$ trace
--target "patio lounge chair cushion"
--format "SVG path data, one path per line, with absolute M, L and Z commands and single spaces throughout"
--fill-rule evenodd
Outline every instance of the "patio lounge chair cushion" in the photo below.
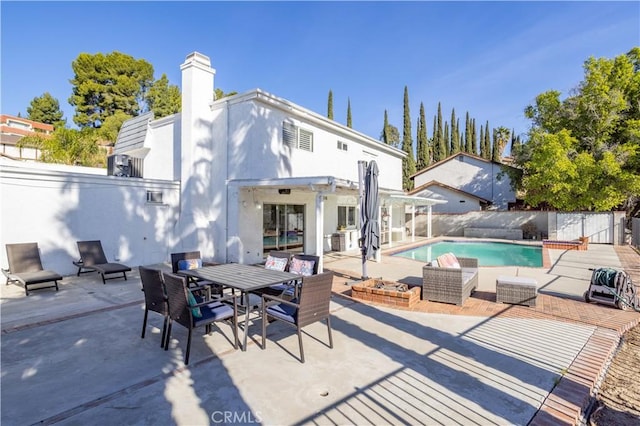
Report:
M 268 269 L 272 270 L 285 271 L 288 264 L 288 259 L 286 258 L 274 257 L 270 255 L 269 255 L 266 260 L 265 264 L 265 268 Z
M 289 268 L 289 272 L 305 276 L 309 276 L 313 275 L 314 269 L 315 261 L 309 260 L 305 260 L 299 259 L 294 257 L 291 261 Z
M 197 269 L 202 267 L 202 259 L 198 258 L 194 259 L 183 259 L 178 261 L 178 270 L 188 270 Z
M 449 252 L 437 257 L 437 259 L 439 267 L 448 268 L 461 268 L 460 264 L 458 260 L 454 254 Z
M 127 280 L 126 272 L 132 271 L 130 267 L 119 263 L 109 262 L 106 257 L 100 240 L 95 240 L 93 241 L 78 241 L 77 244 L 80 255 L 81 269 L 93 270 L 99 272 L 105 284 L 107 279 L 120 278 L 118 277 L 111 277 L 107 278 L 106 275 L 115 274 L 122 274 L 123 279 Z

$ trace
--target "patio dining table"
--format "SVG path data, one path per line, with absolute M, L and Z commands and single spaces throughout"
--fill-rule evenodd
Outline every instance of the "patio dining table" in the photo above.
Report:
M 242 304 L 245 310 L 245 317 L 244 336 L 242 348 L 245 352 L 247 345 L 248 328 L 250 307 L 249 293 L 273 285 L 301 279 L 300 275 L 288 272 L 266 269 L 260 266 L 232 263 L 213 266 L 207 266 L 195 269 L 178 271 L 180 274 L 209 281 L 214 284 L 238 290 L 241 292 Z

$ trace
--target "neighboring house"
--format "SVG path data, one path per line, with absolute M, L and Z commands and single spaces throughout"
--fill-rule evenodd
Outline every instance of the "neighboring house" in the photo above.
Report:
M 194 51 L 182 65 L 182 113 L 154 120 L 152 114 L 141 115 L 124 123 L 113 150 L 120 164 L 136 166 L 140 178 L 181 181 L 180 206 L 176 224 L 181 246 L 185 250 L 198 249 L 219 261 L 247 263 L 259 262 L 273 249 L 319 254 L 332 249 L 332 235 L 340 230 L 344 249 L 356 249 L 358 245 L 359 189 L 358 162 L 375 160 L 378 165 L 381 204 L 391 219 L 384 231 L 397 240 L 405 237 L 405 208 L 416 205 L 431 206 L 439 201 L 406 195 L 402 190 L 402 160 L 405 153 L 309 110 L 259 89 L 217 100 L 213 99 L 215 70 L 211 68 L 209 58 Z M 149 196 L 162 201 L 163 194 L 157 193 Z M 391 234 L 396 229 L 402 229 L 402 235 Z
M 516 199 L 515 193 L 511 186 L 511 180 L 503 170 L 511 166 L 487 160 L 478 156 L 466 153 L 457 153 L 418 172 L 411 177 L 414 181 L 414 190 L 409 193 L 416 196 L 425 196 L 444 199 L 448 202 L 434 207 L 432 211 L 442 213 L 462 213 L 473 211 L 492 209 L 504 211 L 508 209 L 509 203 L 514 203 Z
M 17 145 L 20 139 L 25 136 L 36 135 L 48 135 L 52 134 L 54 129 L 53 125 L 42 123 L 19 117 L 3 114 L 0 117 L 0 153 L 15 158 L 19 159 L 38 160 L 40 153 L 38 149 L 31 147 L 18 147 Z

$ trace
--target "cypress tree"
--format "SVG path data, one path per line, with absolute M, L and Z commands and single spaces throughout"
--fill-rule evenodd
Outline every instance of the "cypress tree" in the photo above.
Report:
M 437 140 L 439 155 L 438 161 L 442 160 L 442 159 L 446 158 L 446 148 L 443 133 L 442 115 L 441 110 L 441 104 L 439 101 L 437 111 Z
M 459 120 L 456 119 L 455 113 L 455 109 L 452 109 L 451 120 L 451 154 L 459 153 L 460 149 L 459 138 L 460 140 L 459 131 Z
M 467 111 L 466 114 L 465 137 L 465 152 L 469 153 L 473 153 L 472 143 L 471 128 L 471 123 L 470 119 L 469 114 Z
M 416 166 L 417 170 L 421 170 L 429 165 L 430 161 L 430 156 L 427 135 L 425 112 L 423 103 L 421 101 L 420 108 L 420 113 L 418 121 L 417 142 L 417 157 Z
M 332 120 L 334 119 L 333 104 L 333 94 L 331 89 L 329 90 L 328 99 L 328 104 L 327 117 Z
M 347 127 L 352 128 L 352 118 L 351 109 L 350 98 L 348 98 L 347 118 L 347 124 L 346 122 Z
M 486 157 L 483 158 L 489 159 L 492 157 L 492 153 L 491 136 L 490 129 L 488 121 L 486 121 L 485 132 L 485 139 L 483 143 L 485 144 Z M 494 142 L 495 140 L 495 131 L 494 133 Z
M 413 151 L 413 144 L 411 132 L 411 125 L 409 103 L 408 87 L 405 85 L 404 92 L 404 119 L 403 134 L 402 149 L 407 155 L 403 160 L 403 186 L 406 191 L 413 189 L 413 182 L 410 178 L 416 171 L 416 166 Z
M 477 155 L 478 155 L 478 150 L 477 131 L 475 119 L 475 118 L 471 119 L 471 153 Z
M 449 126 L 448 122 L 445 121 L 444 126 L 444 133 L 443 142 L 445 149 L 446 153 L 446 157 L 448 157 L 451 153 L 450 141 L 449 132 Z
M 384 120 L 382 134 L 382 140 L 385 144 L 389 145 L 389 132 L 388 113 L 386 109 L 385 108 L 384 115 Z
M 481 142 L 480 149 L 480 156 L 484 158 L 488 158 L 486 156 L 486 148 L 484 142 L 484 129 L 483 125 L 481 125 L 480 130 L 480 138 Z

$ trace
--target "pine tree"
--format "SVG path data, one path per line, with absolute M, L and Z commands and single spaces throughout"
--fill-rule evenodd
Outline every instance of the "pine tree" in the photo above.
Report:
M 420 108 L 420 113 L 418 121 L 417 140 L 417 167 L 416 165 L 417 170 L 421 170 L 426 167 L 430 164 L 430 156 L 427 135 L 425 112 L 423 103 L 421 101 Z
M 328 99 L 328 104 L 327 117 L 332 120 L 334 119 L 333 104 L 333 94 L 331 89 L 329 90 Z
M 410 178 L 416 171 L 416 166 L 413 151 L 413 144 L 411 132 L 411 124 L 409 102 L 408 87 L 405 85 L 404 92 L 404 119 L 403 134 L 402 149 L 407 155 L 403 160 L 403 186 L 406 191 L 413 189 L 413 182 Z

